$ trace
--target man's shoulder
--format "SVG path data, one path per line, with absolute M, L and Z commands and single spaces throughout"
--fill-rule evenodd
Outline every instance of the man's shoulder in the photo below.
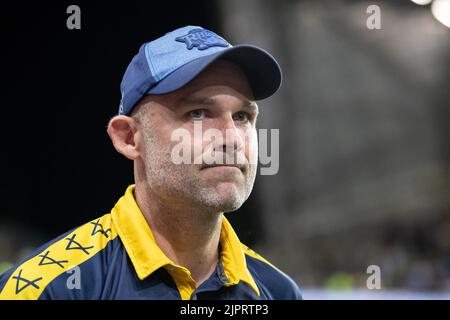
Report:
M 91 263 L 98 261 L 98 264 L 105 259 L 98 259 L 109 243 L 117 237 L 117 232 L 112 222 L 111 214 L 106 214 L 101 217 L 88 222 L 76 228 L 71 230 L 48 242 L 37 249 L 30 255 L 18 263 L 0 276 L 0 299 L 39 299 L 43 293 L 52 292 L 48 298 L 57 297 L 61 289 L 61 285 L 59 279 L 66 274 L 68 277 L 73 270 L 82 265 L 87 265 L 91 268 L 96 265 Z
M 242 243 L 242 247 L 246 257 L 247 266 L 257 284 L 270 298 L 280 300 L 295 300 L 302 299 L 300 289 L 294 280 L 262 256 Z

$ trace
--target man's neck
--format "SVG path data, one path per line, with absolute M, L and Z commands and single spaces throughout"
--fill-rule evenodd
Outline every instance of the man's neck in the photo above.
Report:
M 137 203 L 148 223 L 151 229 L 157 243 L 166 256 L 176 264 L 187 268 L 198 286 L 208 278 L 216 268 L 218 257 L 218 249 L 220 236 L 222 217 L 222 213 L 217 213 L 208 209 L 191 206 L 187 206 L 181 203 L 162 201 L 153 195 L 150 189 L 143 184 L 136 184 L 134 195 Z

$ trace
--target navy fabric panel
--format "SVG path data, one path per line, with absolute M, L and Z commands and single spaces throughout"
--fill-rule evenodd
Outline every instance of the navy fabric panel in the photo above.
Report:
M 302 298 L 301 292 L 298 286 L 290 277 L 262 261 L 252 257 L 246 254 L 247 266 L 258 286 L 261 292 L 261 295 L 270 300 L 301 300 Z

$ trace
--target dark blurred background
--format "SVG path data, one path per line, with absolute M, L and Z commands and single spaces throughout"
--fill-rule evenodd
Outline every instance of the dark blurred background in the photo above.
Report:
M 268 0 L 206 0 L 191 2 L 128 1 L 120 3 L 101 1 L 85 1 L 50 3 L 6 3 L 1 6 L 1 58 L 3 79 L 0 226 L 0 273 L 36 247 L 64 232 L 108 212 L 133 180 L 132 163 L 114 151 L 106 132 L 107 121 L 117 112 L 120 96 L 119 87 L 123 72 L 140 45 L 183 25 L 199 25 L 217 32 L 233 43 L 251 43 L 265 48 L 279 60 L 284 72 L 283 88 L 276 95 L 260 103 L 261 114 L 259 128 L 280 128 L 280 170 L 276 176 L 257 176 L 254 193 L 238 212 L 227 214 L 242 240 L 287 272 L 304 288 L 321 288 L 338 290 L 365 289 L 368 265 L 380 265 L 383 290 L 402 290 L 406 292 L 450 292 L 450 8 L 423 0 L 370 1 L 330 0 L 319 1 L 307 0 L 272 1 Z M 68 30 L 66 8 L 73 3 L 81 8 L 81 30 Z M 381 29 L 369 30 L 366 25 L 368 6 L 376 4 L 381 8 Z

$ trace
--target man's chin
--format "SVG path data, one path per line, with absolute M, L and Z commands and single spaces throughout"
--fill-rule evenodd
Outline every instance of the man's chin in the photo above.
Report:
M 228 202 L 230 203 L 222 203 L 221 205 L 217 206 L 214 207 L 214 211 L 217 212 L 225 212 L 223 213 L 229 212 L 233 212 L 238 210 L 242 205 L 242 203 L 234 203 Z
M 234 184 L 223 183 L 216 186 L 213 190 L 209 190 L 209 194 L 205 194 L 204 197 L 207 201 L 209 206 L 213 207 L 215 211 L 224 212 L 228 212 L 235 211 L 240 208 L 246 199 L 243 191 Z

